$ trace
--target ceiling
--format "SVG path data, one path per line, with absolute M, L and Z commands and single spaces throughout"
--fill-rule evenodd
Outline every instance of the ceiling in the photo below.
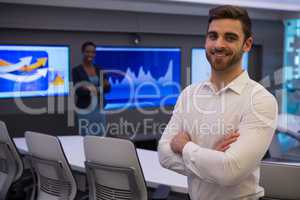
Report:
M 248 0 L 161 0 L 164 1 L 175 2 L 179 3 L 179 2 L 183 3 L 198 4 L 220 5 L 224 4 L 228 4 L 241 6 L 250 8 L 265 9 L 271 10 L 290 11 L 300 11 L 300 1 L 298 0 Z
M 46 6 L 65 7 L 74 8 L 97 9 L 111 10 L 128 11 L 139 12 L 162 13 L 171 14 L 194 15 L 206 16 L 209 9 L 216 5 L 229 4 L 237 5 L 249 8 L 249 13 L 252 18 L 263 19 L 278 20 L 293 17 L 298 17 L 298 11 L 300 11 L 300 0 L 229 0 L 160 0 L 0 0 L 0 3 L 19 4 Z

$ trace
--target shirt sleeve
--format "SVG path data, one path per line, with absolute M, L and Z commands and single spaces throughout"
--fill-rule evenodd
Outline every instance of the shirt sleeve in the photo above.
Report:
M 186 144 L 183 150 L 183 159 L 186 166 L 194 174 L 205 181 L 214 183 L 225 186 L 236 185 L 244 179 L 258 167 L 271 142 L 276 127 L 278 111 L 278 108 L 276 100 L 273 96 L 265 91 L 258 91 L 251 99 L 250 104 L 244 113 L 239 128 L 240 136 L 236 142 L 232 144 L 230 148 L 225 152 L 216 151 L 211 149 L 203 148 L 191 142 Z
M 184 96 L 184 90 L 179 97 L 176 104 L 171 118 L 159 142 L 158 148 L 158 152 L 159 160 L 162 166 L 168 169 L 172 170 L 176 172 L 184 175 L 188 175 L 187 169 L 184 164 L 182 156 L 176 154 L 171 150 L 170 143 L 173 137 L 178 133 L 182 131 L 183 131 L 183 122 L 182 117 L 183 119 L 182 112 L 183 114 Z

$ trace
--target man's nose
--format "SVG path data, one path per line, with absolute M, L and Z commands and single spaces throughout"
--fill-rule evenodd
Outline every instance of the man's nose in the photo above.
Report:
M 226 41 L 221 37 L 220 37 L 216 40 L 215 45 L 215 47 L 219 49 L 225 48 L 226 44 Z

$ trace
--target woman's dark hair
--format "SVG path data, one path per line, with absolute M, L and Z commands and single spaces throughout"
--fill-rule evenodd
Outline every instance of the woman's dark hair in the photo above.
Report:
M 85 42 L 84 42 L 81 47 L 81 52 L 83 53 L 85 50 L 87 46 L 92 46 L 96 48 L 96 46 L 93 42 L 89 41 Z
M 252 24 L 250 18 L 249 18 L 247 10 L 243 8 L 237 6 L 227 5 L 222 5 L 224 6 L 219 6 L 215 8 L 210 9 L 209 14 L 208 27 L 213 20 L 222 19 L 233 19 L 238 20 L 241 22 L 243 31 L 245 36 L 245 40 L 250 37 L 252 36 L 251 27 L 252 29 Z

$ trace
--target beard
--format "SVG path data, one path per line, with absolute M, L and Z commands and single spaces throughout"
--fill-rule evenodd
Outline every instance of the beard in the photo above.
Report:
M 224 48 L 220 49 L 213 48 L 209 53 L 207 50 L 205 51 L 207 60 L 208 60 L 213 70 L 214 69 L 216 71 L 225 71 L 229 69 L 234 66 L 241 61 L 243 54 L 243 53 L 242 49 L 239 49 L 235 54 L 232 50 Z M 218 58 L 216 58 L 215 54 L 219 54 L 224 55 L 224 57 Z

